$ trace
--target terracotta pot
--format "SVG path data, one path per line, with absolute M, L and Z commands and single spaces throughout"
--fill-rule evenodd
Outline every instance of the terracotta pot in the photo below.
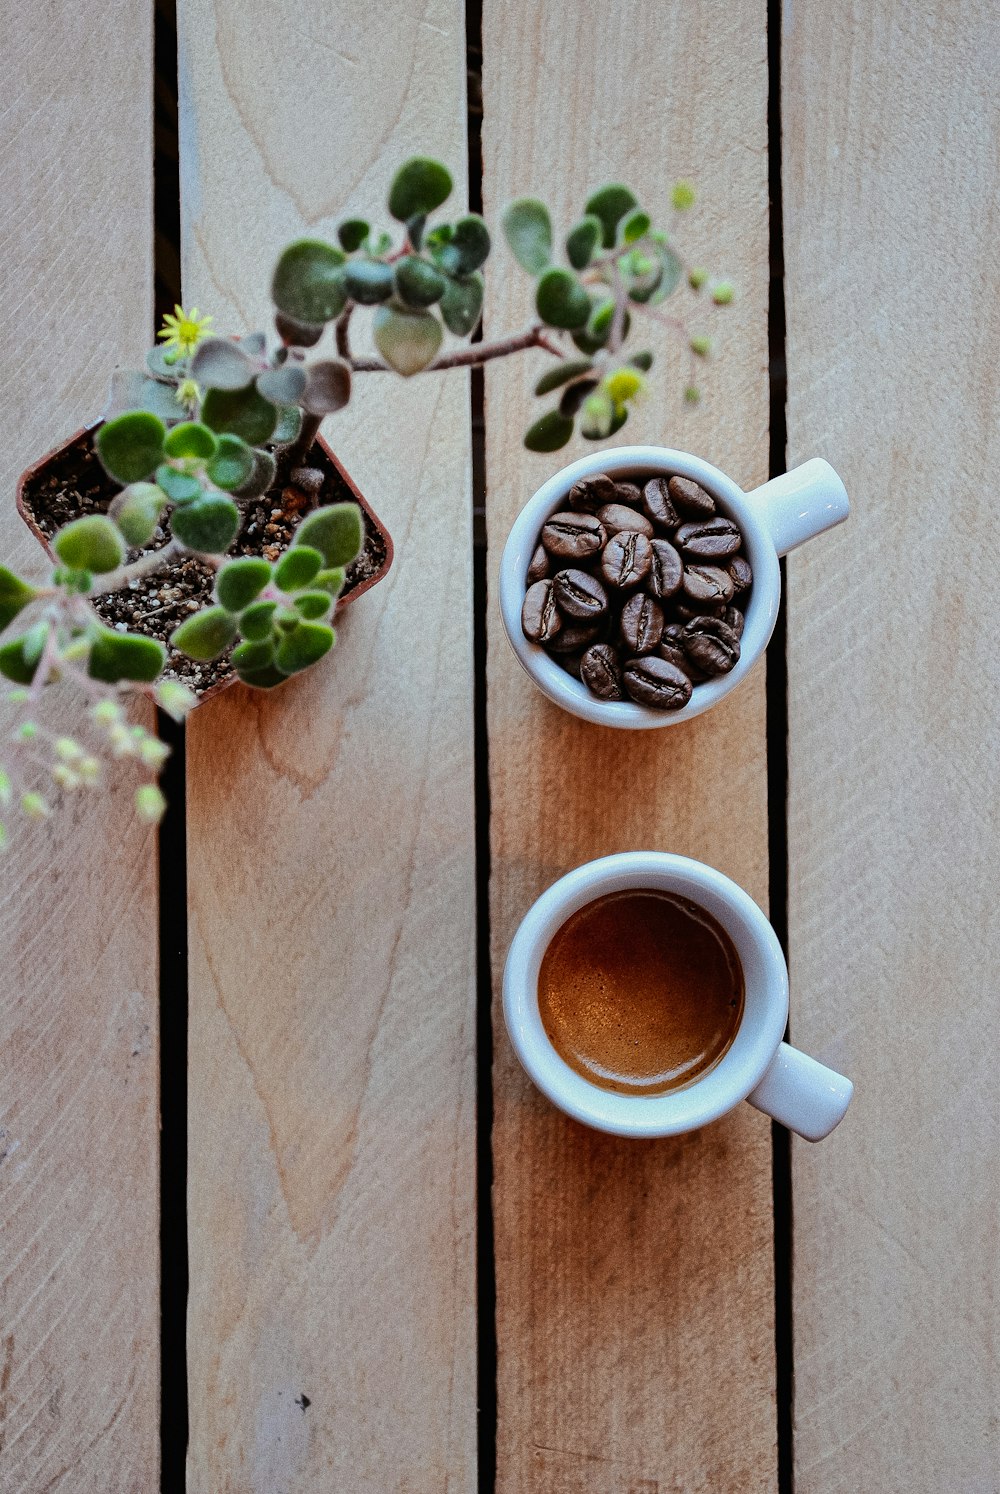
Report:
M 309 463 L 323 469 L 327 477 L 327 487 L 320 495 L 320 503 L 353 499 L 361 507 L 366 533 L 365 546 L 359 563 L 369 556 L 369 573 L 354 581 L 349 580 L 337 603 L 337 611 L 362 595 L 386 575 L 393 560 L 393 543 L 387 530 L 324 440 L 318 437 L 310 450 Z M 15 502 L 19 513 L 52 561 L 56 558 L 48 536 L 39 524 L 32 505 L 33 495 L 42 481 L 54 466 L 73 459 L 74 448 L 79 450 L 81 462 L 90 462 L 93 446 L 93 436 L 102 422 L 98 421 L 82 428 L 67 441 L 55 448 L 26 470 L 19 479 Z M 198 693 L 199 704 L 239 681 L 233 671 Z M 120 486 L 107 478 L 109 503 Z M 141 624 L 136 623 L 136 632 L 142 632 Z M 62 523 L 75 516 L 70 514 Z

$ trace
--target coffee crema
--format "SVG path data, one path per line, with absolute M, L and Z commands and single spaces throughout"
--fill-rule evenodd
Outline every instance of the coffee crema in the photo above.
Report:
M 686 1086 L 711 1070 L 730 1048 L 742 1019 L 745 993 L 742 967 L 733 941 L 714 917 L 692 900 L 667 892 L 644 888 L 607 894 L 577 910 L 557 931 L 543 956 L 538 983 L 539 1011 L 545 1030 L 556 1051 L 575 1072 L 599 1087 L 626 1095 L 659 1095 Z

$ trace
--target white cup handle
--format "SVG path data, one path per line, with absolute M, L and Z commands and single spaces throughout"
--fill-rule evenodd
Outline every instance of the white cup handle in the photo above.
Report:
M 843 482 L 828 462 L 815 458 L 751 491 L 746 497 L 758 512 L 771 537 L 778 555 L 782 556 L 811 538 L 844 521 L 849 515 L 849 501 Z
M 818 1141 L 827 1136 L 844 1117 L 855 1088 L 850 1080 L 782 1041 L 761 1081 L 747 1097 L 750 1104 L 807 1140 Z

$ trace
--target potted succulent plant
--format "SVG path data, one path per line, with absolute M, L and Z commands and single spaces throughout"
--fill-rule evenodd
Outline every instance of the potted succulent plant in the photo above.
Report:
M 0 804 L 15 804 L 26 817 L 47 815 L 61 796 L 103 781 L 109 757 L 132 758 L 144 779 L 135 792 L 139 813 L 156 820 L 164 807 L 155 779 L 168 750 L 155 735 L 127 721 L 122 696 L 146 694 L 174 717 L 237 680 L 266 690 L 313 666 L 334 647 L 334 611 L 376 583 L 392 563 L 392 543 L 384 527 L 319 435 L 320 421 L 348 405 L 357 373 L 392 370 L 403 376 L 475 365 L 538 346 L 555 359 L 535 389 L 556 402 L 528 428 L 524 444 L 545 453 L 563 446 L 577 425 L 586 438 L 602 440 L 620 429 L 645 385 L 653 354 L 632 348 L 633 327 L 644 317 L 682 330 L 693 361 L 710 353 L 709 340 L 659 311 L 659 304 L 682 285 L 724 306 L 733 288 L 682 262 L 666 229 L 657 229 L 628 188 L 613 183 L 593 194 L 563 242 L 565 263 L 556 263 L 551 215 L 538 199 L 520 198 L 504 212 L 503 228 L 516 260 L 536 279 L 536 319 L 525 330 L 488 342 L 477 340 L 491 239 L 484 221 L 474 213 L 430 223 L 451 194 L 452 178 L 439 161 L 414 157 L 396 172 L 387 198 L 396 236 L 353 217 L 339 223 L 336 243 L 306 237 L 286 247 L 273 271 L 274 334 L 214 335 L 211 317 L 176 307 L 140 372 L 116 371 L 105 416 L 28 469 L 18 486 L 17 507 L 51 558 L 49 574 L 37 584 L 0 565 L 0 662 L 15 720 L 0 761 Z M 76 712 L 72 732 L 53 734 L 35 720 L 38 695 L 55 684 L 73 687 Z M 377 359 L 352 351 L 353 317 L 367 310 Z M 671 196 L 675 212 L 694 201 L 689 184 L 679 183 Z M 692 380 L 684 397 L 699 397 Z

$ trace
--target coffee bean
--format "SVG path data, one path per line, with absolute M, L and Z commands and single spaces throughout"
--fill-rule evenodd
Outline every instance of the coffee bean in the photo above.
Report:
M 521 622 L 525 636 L 534 642 L 545 642 L 555 637 L 562 627 L 562 619 L 556 606 L 552 580 L 544 579 L 534 583 L 526 593 L 522 607 Z
M 647 517 L 636 509 L 620 503 L 604 505 L 597 513 L 597 518 L 610 536 L 623 530 L 630 530 L 642 533 L 651 539 L 654 532 L 653 525 Z
M 745 619 L 743 612 L 735 606 L 728 606 L 725 611 L 722 619 L 741 640 L 744 631 Z
M 681 670 L 696 684 L 708 678 L 688 657 L 683 646 L 684 628 L 681 624 L 672 623 L 665 626 L 660 644 L 657 650 L 658 655 Z
M 734 582 L 734 589 L 737 594 L 744 592 L 751 586 L 753 577 L 749 561 L 742 554 L 735 554 L 729 562 L 729 572 Z
M 584 560 L 597 553 L 607 543 L 607 534 L 598 519 L 592 513 L 560 512 L 551 516 L 543 527 L 541 535 L 542 544 L 548 553 L 561 559 Z
M 692 480 L 678 476 L 671 477 L 668 485 L 669 495 L 679 512 L 692 517 L 708 517 L 716 512 L 716 503 L 711 494 Z
M 547 645 L 550 653 L 559 654 L 581 652 L 592 645 L 603 640 L 604 621 L 600 620 L 597 624 L 572 622 L 564 625 L 559 632 Z
M 546 578 L 550 575 L 551 567 L 549 555 L 540 543 L 535 550 L 527 572 L 527 581 L 529 585 Z
M 673 596 L 680 590 L 683 578 L 683 564 L 680 556 L 676 550 L 667 540 L 655 539 L 651 541 L 651 564 L 648 585 L 652 594 L 662 601 Z
M 653 653 L 660 641 L 664 625 L 663 612 L 657 601 L 641 591 L 630 598 L 623 609 L 620 622 L 621 637 L 630 654 L 641 655 Z
M 639 507 L 642 501 L 642 494 L 638 486 L 632 483 L 619 481 L 615 486 L 615 502 L 628 506 Z
M 705 605 L 700 605 L 683 596 L 674 598 L 673 605 L 673 611 L 678 619 L 686 623 L 701 616 L 712 616 L 721 618 L 725 610 L 725 604 Z
M 684 567 L 683 590 L 691 605 L 699 605 L 708 608 L 722 604 L 726 604 L 731 600 L 734 588 L 732 578 L 728 571 L 711 565 L 691 564 Z
M 684 648 L 690 660 L 707 674 L 716 675 L 730 671 L 740 658 L 740 638 L 721 619 L 707 616 L 694 619 L 685 628 Z
M 640 584 L 650 572 L 652 553 L 651 542 L 648 537 L 635 531 L 623 530 L 609 540 L 602 553 L 601 560 L 601 571 L 608 582 L 617 589 L 624 590 Z
M 648 517 L 656 523 L 666 528 L 674 528 L 680 521 L 679 515 L 669 495 L 668 480 L 662 477 L 656 477 L 647 482 L 643 489 L 643 508 Z
M 714 559 L 734 555 L 741 545 L 742 539 L 739 527 L 730 519 L 720 514 L 711 519 L 683 524 L 675 533 L 674 542 L 684 555 L 697 559 Z
M 550 648 L 549 653 L 554 662 L 569 675 L 578 680 L 581 678 L 581 663 L 583 655 L 579 650 L 564 654 L 557 654 Z
M 567 500 L 569 508 L 580 511 L 594 512 L 602 506 L 616 500 L 616 484 L 607 474 L 596 474 L 591 477 L 580 480 L 574 484 L 569 493 Z
M 552 582 L 555 599 L 561 612 L 567 616 L 575 619 L 593 621 L 603 616 L 608 606 L 607 593 L 599 580 L 588 572 L 577 569 L 565 569 L 556 574 Z
M 592 647 L 583 654 L 580 664 L 580 679 L 594 694 L 603 699 L 612 700 L 622 700 L 622 681 L 620 660 L 617 650 L 609 644 L 600 644 Z
M 686 674 L 664 659 L 653 655 L 628 661 L 623 672 L 623 684 L 630 697 L 639 704 L 667 710 L 676 710 L 685 706 L 690 699 L 692 691 L 692 683 Z

